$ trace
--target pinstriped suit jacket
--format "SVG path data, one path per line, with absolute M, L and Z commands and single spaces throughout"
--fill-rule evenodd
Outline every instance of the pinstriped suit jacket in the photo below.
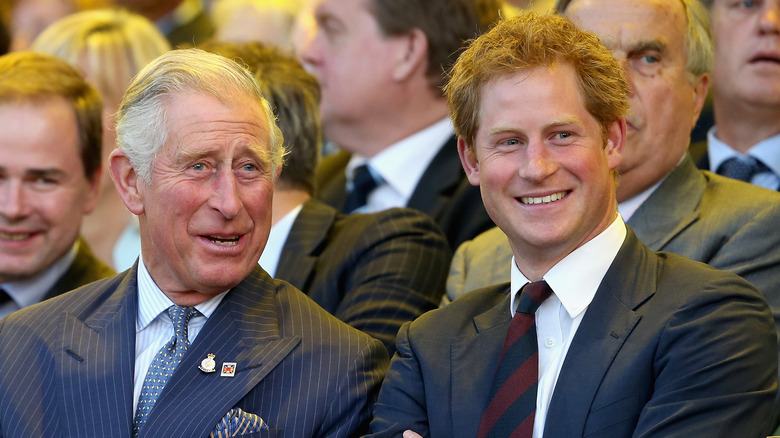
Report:
M 424 212 L 430 216 L 439 224 L 452 248 L 456 248 L 463 242 L 494 226 L 484 207 L 479 189 L 468 182 L 457 152 L 457 137 L 452 137 L 440 150 L 423 174 L 406 206 Z M 351 157 L 349 153 L 342 151 L 332 156 L 324 158 L 318 167 L 315 176 L 317 190 L 315 197 L 341 211 L 345 203 L 347 194 L 345 169 Z
M 387 354 L 379 342 L 338 321 L 289 284 L 274 280 L 258 267 L 251 275 L 230 291 L 203 328 L 161 394 L 140 437 L 206 437 L 230 408 L 237 407 L 262 417 L 272 430 L 251 436 L 347 437 L 359 434 L 369 419 L 371 405 L 387 365 Z M 137 285 L 135 268 L 12 314 L 0 322 L 0 437 L 129 437 L 131 430 Z M 207 375 L 197 368 L 208 353 L 215 354 L 218 370 L 223 361 L 238 363 L 235 377 L 220 377 L 219 371 Z
M 392 209 L 377 213 L 344 215 L 327 205 L 315 200 L 309 200 L 303 206 L 284 245 L 275 277 L 289 282 L 338 318 L 382 341 L 391 354 L 395 349 L 395 337 L 401 325 L 438 306 L 442 295 L 451 258 L 451 252 L 446 240 L 433 220 L 418 211 L 410 209 Z

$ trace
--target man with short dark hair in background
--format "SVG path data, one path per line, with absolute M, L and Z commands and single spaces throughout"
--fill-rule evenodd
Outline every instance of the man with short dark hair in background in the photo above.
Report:
M 28 52 L 0 56 L 0 317 L 110 275 L 114 272 L 97 259 L 79 234 L 83 215 L 91 213 L 97 198 L 101 169 L 101 100 L 97 91 L 77 72 L 65 62 L 50 56 Z
M 344 212 L 374 212 L 393 207 L 415 208 L 433 217 L 443 230 L 453 248 L 493 225 L 486 213 L 476 188 L 468 185 L 457 157 L 456 142 L 441 88 L 449 69 L 466 41 L 485 31 L 499 19 L 500 0 L 318 0 L 313 4 L 317 27 L 313 39 L 301 51 L 301 57 L 322 86 L 321 113 L 325 138 L 342 149 L 340 153 L 325 158 L 317 169 L 315 197 Z

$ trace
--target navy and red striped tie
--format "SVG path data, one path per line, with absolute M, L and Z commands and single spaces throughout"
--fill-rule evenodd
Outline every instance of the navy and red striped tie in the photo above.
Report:
M 521 291 L 517 311 L 511 322 L 491 388 L 491 399 L 482 416 L 479 428 L 479 438 L 493 438 L 503 437 L 532 438 L 538 380 L 538 358 L 535 313 L 539 306 L 551 295 L 552 291 L 545 281 L 540 281 L 526 284 Z

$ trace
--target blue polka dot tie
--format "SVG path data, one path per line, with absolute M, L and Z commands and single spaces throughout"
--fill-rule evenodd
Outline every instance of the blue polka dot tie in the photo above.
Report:
M 189 346 L 188 333 L 188 324 L 191 317 L 199 313 L 194 307 L 182 307 L 175 304 L 166 310 L 173 324 L 174 334 L 170 341 L 164 345 L 153 359 L 144 380 L 134 419 L 133 430 L 133 436 L 137 437 L 139 432 L 145 423 L 159 395 L 180 362 Z

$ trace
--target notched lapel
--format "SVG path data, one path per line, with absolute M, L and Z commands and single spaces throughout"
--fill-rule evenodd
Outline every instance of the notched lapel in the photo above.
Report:
M 701 214 L 699 207 L 707 185 L 707 181 L 703 175 L 695 166 L 690 157 L 686 155 L 684 159 L 667 177 L 664 181 L 637 210 L 628 222 L 640 240 L 649 248 L 654 251 L 661 251 L 672 240 L 700 218 Z
M 287 356 L 301 343 L 301 336 L 280 337 L 276 307 L 275 294 L 271 288 L 275 283 L 259 266 L 251 276 L 228 294 L 198 335 L 158 399 L 140 436 L 190 436 L 194 430 L 198 432 L 193 436 L 207 436 L 215 427 L 218 421 L 256 386 Z M 205 373 L 198 367 L 208 354 L 213 354 L 216 365 L 214 373 Z M 221 376 L 221 370 L 224 362 L 236 362 L 236 372 L 234 377 Z M 172 424 L 171 419 L 180 418 L 183 412 L 187 420 Z M 258 274 L 261 281 L 257 282 Z
M 596 396 L 607 372 L 627 340 L 641 319 L 641 314 L 635 310 L 655 294 L 658 263 L 656 256 L 639 242 L 629 227 L 625 241 L 587 310 L 572 342 L 563 364 L 549 408 L 544 432 L 544 436 L 583 436 L 586 422 Z
M 303 206 L 297 218 L 283 247 L 275 277 L 282 279 L 290 283 L 300 290 L 307 291 L 311 282 L 316 264 L 324 241 L 329 234 L 329 230 L 336 219 L 336 211 L 314 200 L 308 200 Z
M 58 353 L 58 371 L 61 375 L 63 400 L 63 429 L 84 436 L 100 436 L 109 431 L 131 431 L 135 337 L 135 289 L 126 292 L 127 283 L 123 283 L 114 294 L 83 321 L 72 313 L 64 313 L 61 317 L 61 343 Z
M 511 318 L 509 310 L 509 295 L 507 298 L 500 300 L 499 304 L 474 318 L 474 333 L 455 338 L 451 342 L 451 355 L 449 367 L 452 371 L 451 386 L 452 390 L 451 405 L 453 437 L 476 437 L 483 409 L 487 406 L 490 388 Z

